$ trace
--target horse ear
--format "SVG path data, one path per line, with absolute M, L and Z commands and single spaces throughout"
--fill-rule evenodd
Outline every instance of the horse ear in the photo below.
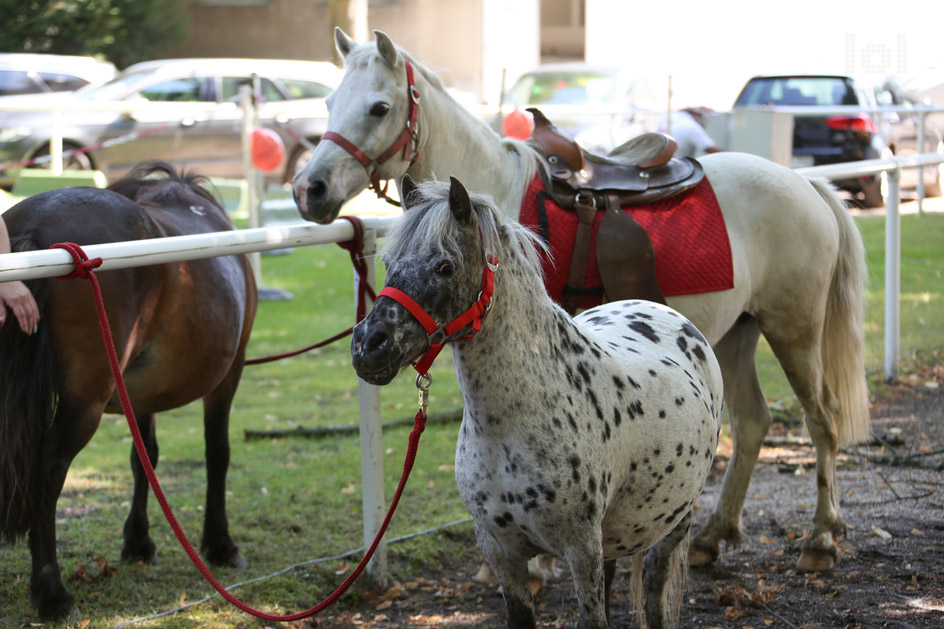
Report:
M 394 43 L 387 34 L 379 30 L 374 30 L 378 50 L 381 56 L 388 64 L 391 68 L 395 68 L 399 59 L 399 53 Z
M 401 180 L 400 187 L 400 195 L 401 201 L 404 211 L 409 209 L 408 204 L 410 203 L 411 197 L 417 190 L 416 184 L 408 174 L 404 174 Z
M 450 177 L 449 203 L 453 216 L 461 223 L 467 223 L 471 221 L 472 211 L 472 206 L 470 198 L 464 186 L 454 177 Z
M 336 26 L 334 32 L 336 46 L 339 53 L 345 58 L 346 58 L 351 51 L 357 46 L 357 42 L 351 39 L 341 28 Z

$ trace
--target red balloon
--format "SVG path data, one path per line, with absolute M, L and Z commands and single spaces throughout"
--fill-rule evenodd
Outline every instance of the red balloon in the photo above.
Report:
M 254 128 L 251 137 L 251 156 L 253 167 L 263 171 L 272 171 L 279 167 L 285 154 L 285 147 L 281 137 L 269 128 Z
M 522 140 L 526 140 L 530 137 L 534 127 L 533 118 L 529 113 L 523 112 L 516 107 L 513 111 L 506 116 L 503 121 L 503 132 L 506 137 L 510 137 Z

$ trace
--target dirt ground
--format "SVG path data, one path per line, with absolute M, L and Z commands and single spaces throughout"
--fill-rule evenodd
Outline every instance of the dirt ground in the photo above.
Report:
M 813 449 L 802 442 L 801 428 L 789 419 L 775 422 L 753 476 L 743 516 L 746 540 L 739 548 L 728 548 L 713 566 L 692 570 L 681 614 L 681 627 L 895 628 L 944 627 L 944 351 L 938 351 L 935 361 L 887 388 L 872 406 L 874 442 L 843 451 L 838 472 L 842 514 L 849 530 L 835 568 L 827 573 L 802 574 L 793 569 L 815 508 Z M 503 603 L 497 586 L 472 582 L 479 561 L 470 526 L 460 532 L 440 533 L 467 539 L 469 551 L 433 567 L 425 578 L 395 585 L 384 593 L 363 591 L 318 618 L 295 627 L 504 627 Z M 547 583 L 536 597 L 539 627 L 575 626 L 577 604 L 567 572 Z M 627 569 L 621 562 L 614 588 L 614 627 L 636 626 L 629 599 Z M 726 460 L 722 448 L 702 500 L 697 522 L 703 520 L 717 498 Z

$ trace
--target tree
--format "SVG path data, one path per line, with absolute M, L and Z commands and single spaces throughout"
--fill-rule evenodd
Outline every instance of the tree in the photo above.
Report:
M 28 52 L 100 56 L 123 68 L 133 63 L 156 57 L 188 35 L 190 26 L 189 8 L 186 0 L 0 0 L 5 23 L 0 31 L 0 50 L 7 52 Z
M 330 41 L 334 42 L 334 30 L 337 25 L 358 43 L 364 43 L 368 37 L 367 17 L 368 13 L 368 0 L 330 0 L 329 5 L 330 14 L 329 33 Z M 332 45 L 332 56 L 336 62 L 340 62 L 337 53 Z

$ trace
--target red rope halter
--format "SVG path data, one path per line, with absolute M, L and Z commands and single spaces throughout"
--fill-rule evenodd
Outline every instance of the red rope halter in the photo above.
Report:
M 404 58 L 408 87 L 408 114 L 405 129 L 394 143 L 376 159 L 371 158 L 351 142 L 339 134 L 328 130 L 323 134 L 322 139 L 331 141 L 347 151 L 359 163 L 365 168 L 371 181 L 369 188 L 375 192 L 378 198 L 382 198 L 393 205 L 400 206 L 401 203 L 387 196 L 388 182 L 381 187 L 379 171 L 380 167 L 402 149 L 403 153 L 403 159 L 408 161 L 411 166 L 418 157 L 418 149 L 417 122 L 420 94 L 415 85 L 413 68 L 410 62 Z
M 119 396 L 120 402 L 132 435 L 136 451 L 154 494 L 165 516 L 180 544 L 207 582 L 230 603 L 245 612 L 263 620 L 285 622 L 303 619 L 319 613 L 332 604 L 345 593 L 366 567 L 385 532 L 398 504 L 416 457 L 420 436 L 425 428 L 426 412 L 422 403 L 409 437 L 402 475 L 387 513 L 373 542 L 356 568 L 335 591 L 321 602 L 306 611 L 288 615 L 274 615 L 256 610 L 234 597 L 215 578 L 188 540 L 167 501 L 146 450 L 123 379 L 118 358 L 103 302 L 100 286 L 92 270 L 102 264 L 102 258 L 89 259 L 80 246 L 74 243 L 57 243 L 50 248 L 64 248 L 72 255 L 75 265 L 75 271 L 58 279 L 90 279 L 98 315 L 99 323 L 109 363 Z
M 498 267 L 498 258 L 485 248 L 485 266 L 483 271 L 482 288 L 476 301 L 464 312 L 447 324 L 440 325 L 411 297 L 399 289 L 388 286 L 384 287 L 378 296 L 392 299 L 407 309 L 422 326 L 427 333 L 430 346 L 426 353 L 412 365 L 421 378 L 428 378 L 428 370 L 451 336 L 467 325 L 472 324 L 472 332 L 464 338 L 469 338 L 481 329 L 482 319 L 489 308 L 494 289 L 494 274 Z M 417 387 L 420 381 L 418 377 Z

